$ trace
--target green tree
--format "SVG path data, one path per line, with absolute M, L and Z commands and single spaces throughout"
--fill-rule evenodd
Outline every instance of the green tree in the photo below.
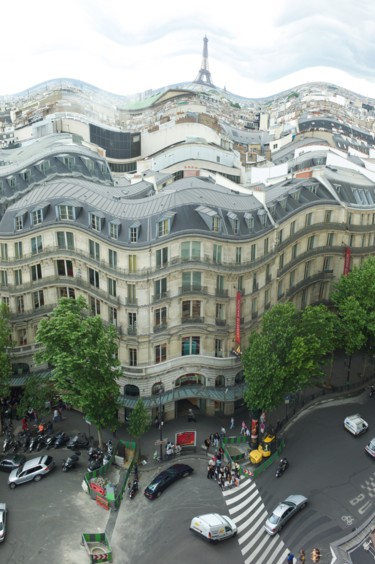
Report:
M 103 444 L 101 432 L 104 428 L 112 429 L 116 426 L 119 394 L 118 377 L 119 362 L 117 358 L 118 340 L 116 329 L 112 325 L 106 326 L 99 316 L 92 317 L 88 315 L 87 304 L 83 297 L 76 299 L 62 298 L 47 320 L 41 320 L 35 340 L 44 347 L 36 354 L 36 363 L 48 363 L 52 367 L 52 376 L 60 395 L 64 401 L 81 410 L 92 424 L 96 426 L 98 433 L 99 445 Z
M 0 397 L 5 398 L 9 396 L 10 392 L 10 378 L 12 369 L 11 366 L 11 360 L 10 351 L 13 345 L 11 337 L 10 315 L 8 306 L 4 303 L 0 303 Z M 1 417 L 0 418 L 0 432 L 2 432 L 2 428 Z
M 129 417 L 128 430 L 130 435 L 134 437 L 137 442 L 138 451 L 140 454 L 140 439 L 147 431 L 150 427 L 151 423 L 150 415 L 146 408 L 142 399 L 140 398 L 137 402 Z
M 291 303 L 277 305 L 264 315 L 259 332 L 251 335 L 249 341 L 249 346 L 243 355 L 243 363 L 245 378 L 247 385 L 245 396 L 246 403 L 251 410 L 272 410 L 283 402 L 286 394 L 293 393 L 301 390 L 313 380 L 322 376 L 322 356 L 334 349 L 334 343 L 325 334 L 325 329 L 322 323 L 326 320 L 333 324 L 333 319 L 323 307 L 315 312 L 307 308 L 304 312 L 297 312 L 295 305 Z
M 365 373 L 367 359 L 369 354 L 373 354 L 375 346 L 375 257 L 370 257 L 359 267 L 354 267 L 352 271 L 339 279 L 331 296 L 332 301 L 336 307 L 339 321 L 341 345 L 349 357 L 349 367 L 351 356 L 355 351 L 365 351 L 364 360 L 363 373 Z
M 56 388 L 53 380 L 35 375 L 29 375 L 27 378 L 23 393 L 17 407 L 17 413 L 20 417 L 24 415 L 30 407 L 37 413 L 39 418 L 45 417 L 51 413 L 50 403 L 56 395 Z

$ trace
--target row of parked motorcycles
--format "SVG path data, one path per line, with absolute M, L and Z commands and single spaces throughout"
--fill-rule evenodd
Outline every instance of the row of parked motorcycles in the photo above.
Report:
M 88 448 L 90 443 L 89 439 L 86 435 L 80 434 L 69 437 L 65 432 L 61 431 L 51 435 L 47 433 L 38 431 L 22 431 L 16 436 L 11 432 L 7 431 L 5 436 L 3 446 L 3 453 L 14 454 L 21 451 L 26 452 L 40 451 L 44 449 L 48 450 L 53 448 L 56 449 L 66 447 L 71 449 L 82 448 Z
M 97 447 L 90 447 L 88 451 L 88 462 L 87 471 L 93 471 L 108 463 L 113 455 L 114 450 L 112 441 L 110 439 L 106 444 L 106 449 L 101 449 Z M 74 468 L 78 464 L 81 453 L 80 451 L 75 451 L 75 453 L 71 455 L 66 459 L 62 460 L 62 470 L 66 472 Z

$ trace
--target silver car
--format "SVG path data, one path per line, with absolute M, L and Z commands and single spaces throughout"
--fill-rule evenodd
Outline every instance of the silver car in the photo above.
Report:
M 366 444 L 365 451 L 373 458 L 375 458 L 375 438 L 373 438 L 367 446 Z
M 39 481 L 46 475 L 54 469 L 55 465 L 54 461 L 51 456 L 45 455 L 27 461 L 21 466 L 10 473 L 8 480 L 8 485 L 13 490 L 16 486 L 29 481 Z
M 271 535 L 278 533 L 290 518 L 306 506 L 307 502 L 307 498 L 301 495 L 291 495 L 278 505 L 273 512 L 268 518 L 264 526 L 266 532 Z
M 4 541 L 5 540 L 6 532 L 6 523 L 7 511 L 6 504 L 4 503 L 0 503 L 0 543 Z

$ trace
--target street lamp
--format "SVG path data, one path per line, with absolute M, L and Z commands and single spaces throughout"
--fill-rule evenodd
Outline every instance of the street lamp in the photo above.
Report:
M 160 450 L 160 460 L 164 459 L 163 458 L 163 449 L 162 451 L 163 443 L 163 431 L 162 410 L 162 392 L 163 392 L 162 388 L 160 388 L 159 393 L 159 430 L 160 436 L 159 434 Z

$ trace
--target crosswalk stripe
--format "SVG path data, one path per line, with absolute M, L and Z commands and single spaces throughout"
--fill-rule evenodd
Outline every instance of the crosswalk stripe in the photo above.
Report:
M 236 513 L 241 510 L 245 507 L 251 502 L 253 498 L 258 498 L 258 492 L 256 491 L 248 498 L 244 500 L 241 504 L 239 504 L 233 508 L 230 508 L 229 511 L 230 514 Z
M 262 527 L 255 535 L 252 535 L 250 540 L 245 547 L 241 549 L 241 552 L 243 556 L 251 549 L 253 549 L 253 553 L 251 554 L 256 554 L 258 551 L 259 542 L 258 542 L 261 537 L 264 537 L 264 532 Z M 263 538 L 262 543 L 264 544 L 267 539 Z
M 246 517 L 252 510 L 254 506 L 254 504 L 250 504 L 248 508 L 239 515 L 237 516 L 231 517 L 233 521 L 237 524 L 238 523 Z M 229 511 L 230 515 L 231 515 L 237 511 L 237 508 L 231 508 L 233 509 L 229 509 Z M 249 504 L 252 499 L 253 498 L 257 496 L 257 492 L 255 492 L 249 498 Z M 258 497 L 259 501 L 261 501 L 261 497 Z
M 255 531 L 259 526 L 259 522 L 256 522 L 249 530 L 238 538 L 238 541 L 240 545 L 244 543 Z M 263 513 L 259 515 L 259 520 L 262 520 L 267 515 L 266 511 L 263 511 Z M 262 509 L 261 505 L 255 513 L 254 512 L 254 517 L 259 514 L 262 510 Z
M 237 492 L 249 486 L 249 484 L 254 483 L 249 480 L 251 479 L 246 478 L 246 479 L 241 480 L 239 485 L 233 488 L 223 491 L 223 495 L 225 496 L 229 496 L 233 494 L 235 492 Z
M 262 562 L 265 562 L 266 564 L 270 564 L 270 560 L 268 558 L 268 553 L 270 552 L 280 539 L 279 540 L 278 534 L 270 539 L 269 538 L 269 542 L 267 546 L 260 556 L 256 559 L 256 563 L 262 564 Z M 251 564 L 253 560 L 253 554 L 252 554 L 245 560 L 244 564 Z
M 252 484 L 251 487 L 250 487 L 246 489 L 238 495 L 226 500 L 226 503 L 227 505 L 231 505 L 235 503 L 245 497 L 249 492 L 255 488 L 255 484 Z
M 286 549 L 285 550 L 276 564 L 284 564 L 289 553 L 289 551 L 290 550 Z
M 238 527 L 238 531 L 241 532 L 249 525 L 252 523 L 256 514 L 254 513 L 252 513 L 250 517 L 243 523 L 239 526 Z M 265 507 L 259 498 L 260 505 L 260 509 L 264 509 Z

